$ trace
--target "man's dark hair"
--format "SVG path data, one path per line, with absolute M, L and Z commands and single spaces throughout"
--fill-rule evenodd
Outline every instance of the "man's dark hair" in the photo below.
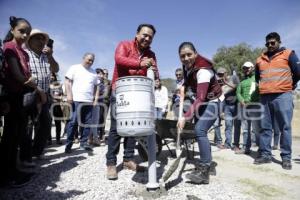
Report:
M 154 36 L 156 32 L 156 31 L 155 27 L 153 25 L 149 24 L 140 24 L 137 29 L 137 33 L 141 31 L 140 30 L 144 27 L 147 27 L 151 29 L 152 29 L 153 33 Z
M 266 41 L 271 39 L 275 39 L 276 41 L 281 42 L 280 37 L 280 35 L 276 32 L 273 32 L 269 33 L 266 37 Z
M 183 69 L 181 68 L 177 68 L 175 71 L 175 73 L 178 72 L 183 72 Z

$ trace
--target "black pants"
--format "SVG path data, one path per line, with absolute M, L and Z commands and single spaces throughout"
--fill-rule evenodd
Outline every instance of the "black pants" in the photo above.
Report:
M 27 116 L 23 110 L 22 102 L 24 97 L 20 94 L 15 94 L 13 95 L 9 95 L 10 111 L 9 113 L 5 115 L 4 120 L 4 128 L 3 135 L 1 139 L 0 148 L 0 158 L 1 162 L 0 167 L 0 174 L 1 182 L 11 180 L 15 176 L 16 172 L 16 166 L 18 146 L 22 137 L 26 132 L 26 116 Z

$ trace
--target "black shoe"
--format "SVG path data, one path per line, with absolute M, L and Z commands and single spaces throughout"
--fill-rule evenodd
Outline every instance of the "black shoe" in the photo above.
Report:
M 287 170 L 291 170 L 292 169 L 292 165 L 290 160 L 283 160 L 282 163 L 282 168 Z
M 195 171 L 186 175 L 186 178 L 190 180 L 191 183 L 198 184 L 209 184 L 210 169 L 210 165 L 200 164 L 196 169 Z
M 272 162 L 271 158 L 259 157 L 254 160 L 254 164 L 260 165 L 261 164 L 271 163 Z
M 66 154 L 68 154 L 72 153 L 72 150 L 70 148 L 66 148 L 65 151 Z
M 83 150 L 91 152 L 93 151 L 93 148 L 89 145 L 82 145 L 84 146 L 80 146 L 80 150 Z
M 211 161 L 210 167 L 209 174 L 213 176 L 216 176 L 216 170 L 217 162 L 213 161 Z

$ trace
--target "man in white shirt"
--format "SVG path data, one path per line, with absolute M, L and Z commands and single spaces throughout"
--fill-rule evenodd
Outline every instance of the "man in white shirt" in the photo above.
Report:
M 165 115 L 167 111 L 168 103 L 168 91 L 166 87 L 161 85 L 161 81 L 160 79 L 156 79 L 155 82 L 155 104 L 156 118 L 158 119 L 162 119 Z
M 73 142 L 75 131 L 78 125 L 82 127 L 81 132 L 80 145 L 80 149 L 88 151 L 92 151 L 92 149 L 87 143 L 90 130 L 90 125 L 92 121 L 92 112 L 93 106 L 97 100 L 95 96 L 97 97 L 96 90 L 97 82 L 97 75 L 91 67 L 94 61 L 95 57 L 94 53 L 86 53 L 81 64 L 74 65 L 70 67 L 66 74 L 65 78 L 65 82 L 67 98 L 67 102 L 72 105 L 72 115 L 66 129 L 67 135 L 67 141 L 65 149 L 65 153 L 71 153 L 71 149 Z

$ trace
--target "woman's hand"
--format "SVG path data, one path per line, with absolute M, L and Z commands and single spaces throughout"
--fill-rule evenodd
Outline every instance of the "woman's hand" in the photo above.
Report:
M 177 123 L 177 127 L 181 130 L 184 128 L 185 124 L 186 121 L 184 117 L 180 117 L 182 118 L 179 118 Z

